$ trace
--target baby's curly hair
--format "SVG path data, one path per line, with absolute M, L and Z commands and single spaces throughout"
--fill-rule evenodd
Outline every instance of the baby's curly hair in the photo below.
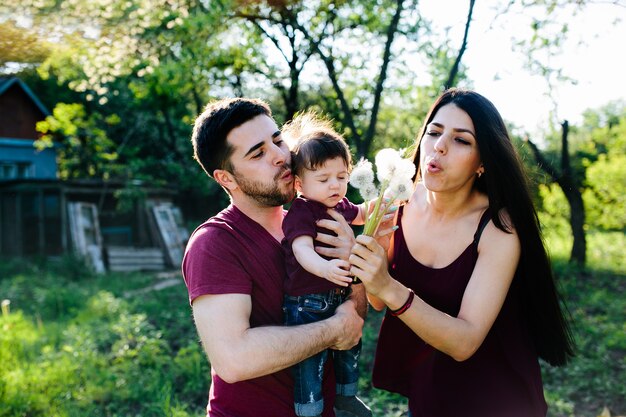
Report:
M 352 161 L 350 150 L 342 135 L 335 131 L 330 120 L 323 118 L 313 111 L 308 111 L 298 115 L 283 127 L 282 134 L 291 146 L 292 154 L 292 171 L 296 176 L 301 176 L 304 169 L 315 170 L 321 166 L 327 161 L 338 157 L 342 158 L 348 170 L 351 171 Z

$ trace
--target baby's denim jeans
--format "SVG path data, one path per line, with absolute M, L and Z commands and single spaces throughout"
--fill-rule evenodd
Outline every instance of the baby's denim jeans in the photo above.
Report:
M 324 366 L 329 352 L 333 357 L 336 382 L 336 395 L 353 396 L 357 394 L 358 372 L 358 360 L 361 349 L 361 340 L 357 345 L 347 351 L 325 350 L 293 366 L 292 370 L 295 381 L 294 395 L 295 399 L 295 411 L 298 416 L 314 416 L 321 415 L 324 407 L 324 403 L 322 395 L 322 382 Z M 351 288 L 337 288 L 324 293 L 302 295 L 304 296 L 286 296 L 284 301 L 285 321 L 287 325 L 305 324 L 319 321 L 332 316 L 339 305 L 346 300 L 351 292 Z

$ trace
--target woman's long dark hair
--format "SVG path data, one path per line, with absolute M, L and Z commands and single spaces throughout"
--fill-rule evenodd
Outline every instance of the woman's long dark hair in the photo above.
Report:
M 420 143 L 428 125 L 441 107 L 452 103 L 467 113 L 472 120 L 475 130 L 476 138 L 484 170 L 483 176 L 476 178 L 474 186 L 488 196 L 492 220 L 496 227 L 508 233 L 512 232 L 510 226 L 503 222 L 499 214 L 505 208 L 519 238 L 521 246 L 521 253 L 513 285 L 519 285 L 524 315 L 538 355 L 552 365 L 563 365 L 574 353 L 574 344 L 568 322 L 564 314 L 567 310 L 561 305 L 550 262 L 542 238 L 538 217 L 530 195 L 528 180 L 518 155 L 513 145 L 501 115 L 490 101 L 478 93 L 469 90 L 453 88 L 445 91 L 433 104 L 418 137 L 418 142 L 413 155 L 413 161 L 416 166 L 416 181 L 420 181 Z

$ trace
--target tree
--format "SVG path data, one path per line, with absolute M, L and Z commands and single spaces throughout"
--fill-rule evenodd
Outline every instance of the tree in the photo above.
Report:
M 115 145 L 116 160 L 126 168 L 115 173 L 123 179 L 139 178 L 163 183 L 175 178 L 183 189 L 223 195 L 217 186 L 197 187 L 204 176 L 197 165 L 190 161 L 189 135 L 193 119 L 213 97 L 240 95 L 262 97 L 270 102 L 279 122 L 291 118 L 297 110 L 309 107 L 320 110 L 335 119 L 359 156 L 365 156 L 381 146 L 404 146 L 409 143 L 432 99 L 443 87 L 471 84 L 464 75 L 463 57 L 468 46 L 475 1 L 470 0 L 462 41 L 450 40 L 449 30 L 434 34 L 415 0 L 302 1 L 198 0 L 65 0 L 8 0 L 0 4 L 0 16 L 16 22 L 20 16 L 33 23 L 28 30 L 38 37 L 51 36 L 55 40 L 52 52 L 39 69 L 40 74 L 70 87 L 76 94 L 75 103 L 82 105 L 86 115 L 101 114 L 98 124 Z M 533 31 L 526 49 L 536 53 L 531 70 L 551 75 L 550 83 L 566 78 L 554 78 L 542 59 L 543 44 L 559 47 L 544 30 L 549 28 L 555 2 L 525 1 L 507 2 L 503 14 L 515 5 L 547 11 L 533 15 Z M 116 117 L 120 122 L 112 125 L 101 122 Z M 558 40 L 568 32 L 557 30 Z M 585 2 L 566 0 L 566 4 Z
M 0 22 L 0 73 L 2 68 L 6 68 L 7 64 L 38 64 L 43 62 L 51 53 L 51 48 L 50 44 L 35 33 L 25 28 L 21 28 L 11 21 Z
M 577 83 L 565 73 L 567 69 L 553 66 L 554 58 L 561 54 L 569 35 L 568 19 L 558 15 L 569 16 L 584 12 L 584 9 L 593 1 L 567 0 L 551 0 L 549 1 L 523 1 L 516 5 L 524 7 L 522 12 L 530 17 L 530 36 L 517 41 L 513 44 L 525 53 L 527 58 L 526 65 L 530 72 L 542 76 L 547 84 L 547 96 L 551 99 L 553 108 L 549 117 L 554 125 L 558 119 L 559 100 L 556 86 L 566 82 Z M 551 180 L 559 185 L 565 195 L 570 207 L 570 225 L 573 236 L 573 244 L 569 261 L 584 266 L 586 261 L 585 208 L 583 194 L 587 186 L 585 179 L 586 170 L 585 163 L 590 158 L 598 158 L 598 154 L 587 154 L 582 150 L 578 150 L 572 159 L 569 150 L 571 141 L 569 124 L 566 120 L 561 122 L 560 155 L 560 170 L 541 152 L 534 142 L 529 139 L 527 141 L 535 158 L 542 170 L 548 174 Z M 503 10 L 510 12 L 515 2 L 509 2 Z
M 57 38 L 54 51 L 38 69 L 42 77 L 54 79 L 76 91 L 75 104 L 85 112 L 87 119 L 65 117 L 65 132 L 74 121 L 84 143 L 99 149 L 100 132 L 94 129 L 97 123 L 86 123 L 92 117 L 99 117 L 98 126 L 103 129 L 113 148 L 106 151 L 117 154 L 117 161 L 125 168 L 108 173 L 122 180 L 142 179 L 155 184 L 169 183 L 176 177 L 178 187 L 193 190 L 195 194 L 219 193 L 219 187 L 197 187 L 207 181 L 200 168 L 189 160 L 189 138 L 193 116 L 201 112 L 209 97 L 210 88 L 231 88 L 235 83 L 224 68 L 237 69 L 237 57 L 246 53 L 235 48 L 223 50 L 221 37 L 225 24 L 221 19 L 226 2 L 212 2 L 205 7 L 201 2 L 164 0 L 133 1 L 103 0 L 95 8 L 92 2 L 83 0 L 54 2 L 20 1 L 9 0 L 0 6 L 0 14 L 11 16 L 27 16 L 33 22 L 31 31 Z M 65 147 L 61 153 L 61 165 L 72 166 L 84 147 Z M 77 168 L 69 170 L 87 176 L 96 171 Z M 119 122 L 114 125 L 99 122 L 116 118 Z M 68 106 L 58 111 L 67 114 Z M 64 131 L 55 131 L 60 137 Z
M 540 167 L 550 178 L 546 183 L 554 182 L 563 192 L 570 210 L 569 223 L 574 240 L 569 261 L 584 265 L 586 260 L 586 231 L 591 230 L 614 231 L 623 233 L 626 223 L 626 116 L 624 102 L 615 102 L 597 110 L 590 110 L 585 113 L 584 123 L 579 127 L 572 127 L 564 121 L 562 129 L 560 149 L 549 149 L 539 150 L 536 144 L 528 139 L 527 143 Z M 557 168 L 554 160 L 561 159 L 561 169 Z
M 584 267 L 586 260 L 586 241 L 584 229 L 585 219 L 585 209 L 581 192 L 582 184 L 580 179 L 576 177 L 570 161 L 568 137 L 569 131 L 569 123 L 565 120 L 560 127 L 562 127 L 561 140 L 561 166 L 559 171 L 550 161 L 546 159 L 535 143 L 528 138 L 526 139 L 541 169 L 545 171 L 553 181 L 557 183 L 562 190 L 570 206 L 570 223 L 574 239 L 571 253 L 570 260 Z
M 590 140 L 583 144 L 587 153 L 593 156 L 585 161 L 586 172 L 586 186 L 583 192 L 583 198 L 588 215 L 587 223 L 591 227 L 605 231 L 615 231 L 623 233 L 626 227 L 626 103 L 622 102 L 611 103 L 596 111 L 588 111 L 585 115 L 585 120 L 581 129 Z
M 260 62 L 265 70 L 257 71 L 271 81 L 273 86 L 279 93 L 283 101 L 285 109 L 285 120 L 290 120 L 300 109 L 300 78 L 305 65 L 311 56 L 313 51 L 307 40 L 301 38 L 295 30 L 297 13 L 290 11 L 285 4 L 274 7 L 266 6 L 258 3 L 250 6 L 234 9 L 234 16 L 249 22 L 262 38 L 269 40 L 273 48 L 287 65 L 288 71 L 281 71 L 278 67 L 273 65 L 265 59 Z M 293 8 L 301 8 L 300 4 L 294 4 Z
M 35 142 L 39 149 L 56 145 L 59 162 L 59 175 L 61 179 L 94 178 L 109 179 L 116 176 L 116 172 L 122 167 L 116 164 L 118 156 L 115 150 L 115 144 L 106 135 L 105 123 L 111 125 L 118 123 L 119 119 L 112 117 L 104 120 L 99 113 L 88 114 L 83 106 L 79 104 L 66 104 L 60 103 L 55 108 L 52 115 L 37 124 L 37 130 L 43 134 L 41 138 Z
M 356 148 L 357 157 L 367 155 L 376 136 L 378 119 L 384 103 L 384 93 L 395 98 L 405 90 L 401 87 L 388 88 L 385 84 L 395 62 L 394 72 L 401 73 L 404 62 L 400 57 L 409 49 L 417 50 L 428 43 L 420 39 L 421 34 L 428 34 L 428 25 L 417 12 L 416 2 L 405 0 L 388 0 L 380 2 L 363 1 L 355 2 L 339 2 L 327 1 L 305 2 L 298 1 L 277 4 L 273 7 L 257 3 L 236 12 L 236 16 L 254 23 L 262 35 L 271 41 L 290 69 L 289 95 L 284 94 L 288 118 L 298 106 L 298 88 L 305 63 L 311 66 L 320 64 L 325 70 L 335 104 L 325 100 L 324 109 L 334 115 L 341 123 L 350 143 Z M 452 67 L 445 61 L 451 83 L 456 79 L 467 38 L 474 2 L 471 1 L 463 46 Z M 344 45 L 367 45 L 367 48 L 357 48 Z M 319 61 L 311 63 L 312 52 Z M 394 42 L 401 38 L 402 42 Z M 422 46 L 416 47 L 421 42 Z

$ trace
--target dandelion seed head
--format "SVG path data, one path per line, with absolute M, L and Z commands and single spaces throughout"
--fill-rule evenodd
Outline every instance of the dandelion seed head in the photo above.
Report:
M 414 177 L 416 170 L 415 164 L 409 159 L 400 159 L 396 168 L 396 175 L 397 176 L 393 177 L 398 179 L 398 181 L 403 181 L 410 180 Z
M 389 148 L 384 148 L 377 153 L 375 159 L 376 169 L 377 173 L 377 177 L 380 182 L 389 181 L 396 175 L 396 171 L 399 164 L 402 159 L 400 153 L 396 150 Z
M 350 176 L 350 184 L 357 189 L 361 190 L 369 186 L 374 186 L 374 173 L 372 167 L 372 163 L 362 158 L 357 165 L 353 169 Z
M 396 182 L 389 187 L 385 192 L 385 196 L 393 199 L 403 201 L 407 200 L 411 197 L 413 190 L 413 181 L 407 180 L 400 182 Z
M 379 197 L 379 192 L 376 186 L 372 183 L 363 188 L 359 189 L 361 195 L 365 202 L 366 201 L 370 201 L 375 199 Z

